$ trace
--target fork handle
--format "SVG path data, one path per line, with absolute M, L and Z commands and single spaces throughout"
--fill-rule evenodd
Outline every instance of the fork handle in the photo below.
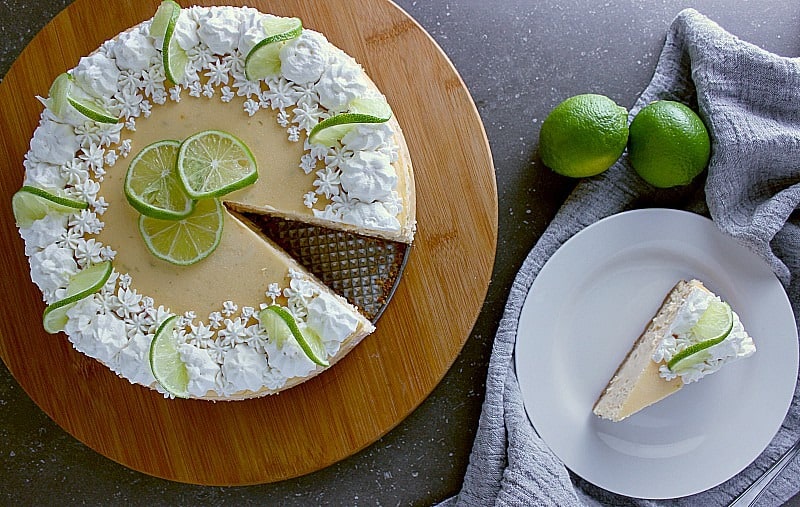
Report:
M 730 504 L 730 507 L 751 506 L 755 504 L 767 488 L 786 466 L 792 462 L 794 457 L 800 452 L 800 439 L 798 439 L 791 448 L 786 451 L 781 458 Z

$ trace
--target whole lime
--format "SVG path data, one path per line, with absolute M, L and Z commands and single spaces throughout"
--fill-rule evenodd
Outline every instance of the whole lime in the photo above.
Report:
M 608 169 L 623 153 L 628 139 L 627 110 L 606 96 L 595 94 L 583 94 L 571 97 L 558 104 L 549 114 L 541 126 L 539 138 L 539 151 L 543 163 L 557 173 L 569 177 L 587 177 L 596 175 Z
M 661 100 L 649 104 L 639 111 L 630 125 L 630 132 L 628 148 L 630 162 L 638 174 L 651 185 L 661 188 L 666 188 L 688 184 L 707 167 L 711 150 L 709 134 L 703 122 L 693 110 L 680 102 Z

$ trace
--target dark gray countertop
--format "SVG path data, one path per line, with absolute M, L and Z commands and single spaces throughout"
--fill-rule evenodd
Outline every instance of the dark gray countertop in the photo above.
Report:
M 693 6 L 739 37 L 784 56 L 800 56 L 800 3 L 783 0 L 710 0 L 705 2 L 612 0 L 597 2 L 574 0 L 509 0 L 499 3 L 476 0 L 398 0 L 399 5 L 424 26 L 449 56 L 470 90 L 485 124 L 496 166 L 499 202 L 499 241 L 495 268 L 485 305 L 472 334 L 451 370 L 429 398 L 394 430 L 367 449 L 320 472 L 274 484 L 232 488 L 195 486 L 170 482 L 131 471 L 90 450 L 56 425 L 29 399 L 4 366 L 0 368 L 0 504 L 119 504 L 142 505 L 175 504 L 385 505 L 429 505 L 456 493 L 465 470 L 483 398 L 485 373 L 493 337 L 514 273 L 574 183 L 549 173 L 535 157 L 539 127 L 551 108 L 568 96 L 586 92 L 603 93 L 629 108 L 650 79 L 669 23 L 682 8 Z M 3 77 L 24 47 L 51 18 L 70 3 L 66 0 L 5 0 L 0 3 L 0 73 Z

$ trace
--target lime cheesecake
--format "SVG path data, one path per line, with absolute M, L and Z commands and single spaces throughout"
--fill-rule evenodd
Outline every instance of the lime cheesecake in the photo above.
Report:
M 47 305 L 43 319 L 47 332 L 65 332 L 75 349 L 96 359 L 131 382 L 159 390 L 168 396 L 220 400 L 245 399 L 283 391 L 329 368 L 376 328 L 364 313 L 313 275 L 246 217 L 246 213 L 410 246 L 416 229 L 414 174 L 403 133 L 385 98 L 356 61 L 296 18 L 276 17 L 248 7 L 187 7 L 165 0 L 151 18 L 109 40 L 53 82 L 24 162 L 25 180 L 11 203 L 31 266 L 31 276 Z
M 733 361 L 752 355 L 756 349 L 752 339 L 745 330 L 738 316 L 726 302 L 706 288 L 699 280 L 681 280 L 673 287 L 643 333 L 636 341 L 609 381 L 593 407 L 594 414 L 602 418 L 617 422 L 675 393 L 685 385 L 699 380 Z

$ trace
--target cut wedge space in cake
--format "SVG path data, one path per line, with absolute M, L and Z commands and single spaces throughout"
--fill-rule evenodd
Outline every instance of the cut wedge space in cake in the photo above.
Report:
M 746 332 L 738 316 L 729 306 L 697 280 L 681 280 L 671 290 L 641 336 L 636 341 L 610 380 L 593 407 L 594 415 L 617 422 L 657 402 L 678 391 L 686 384 L 697 381 L 732 361 L 752 355 L 755 351 L 753 340 Z
M 24 163 L 24 185 L 14 198 L 14 211 L 31 267 L 31 277 L 46 301 L 45 326 L 50 332 L 64 331 L 77 350 L 98 360 L 123 377 L 173 396 L 217 400 L 245 399 L 282 391 L 309 379 L 339 360 L 376 327 L 369 320 L 380 314 L 390 295 L 417 227 L 414 179 L 409 152 L 399 124 L 387 101 L 357 62 L 296 18 L 279 18 L 248 7 L 182 7 L 172 0 L 164 0 L 153 17 L 111 39 L 54 81 Z M 319 249 L 340 260 L 335 278 L 319 266 Z M 371 286 L 372 296 L 361 299 L 346 291 L 356 278 Z M 323 246 L 306 244 L 309 234 L 333 239 Z M 299 246 L 291 242 L 296 230 L 306 230 Z M 358 259 L 347 257 L 335 249 L 356 250 Z

